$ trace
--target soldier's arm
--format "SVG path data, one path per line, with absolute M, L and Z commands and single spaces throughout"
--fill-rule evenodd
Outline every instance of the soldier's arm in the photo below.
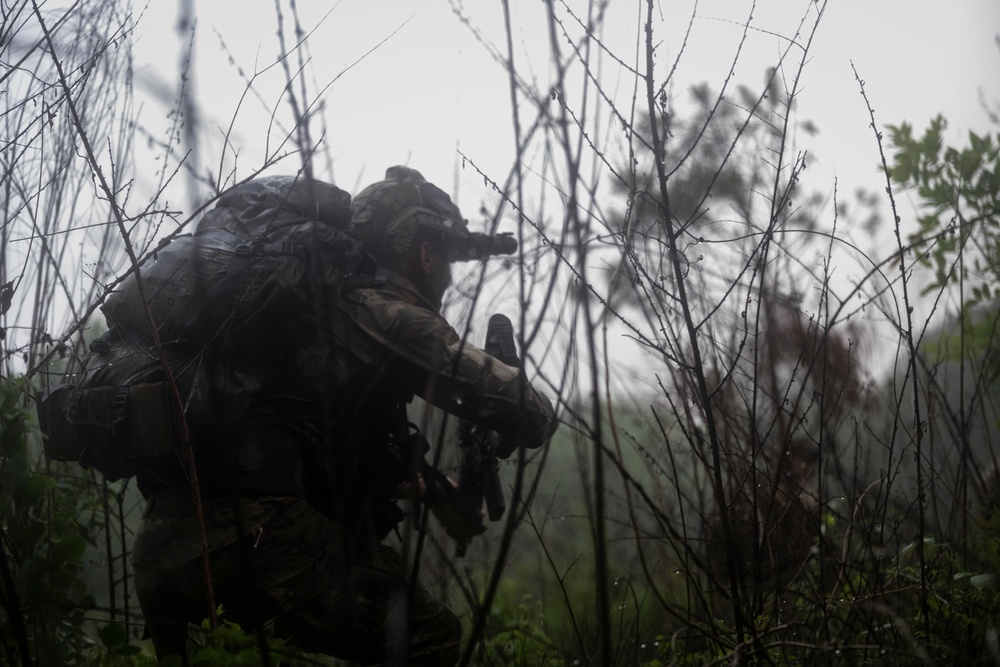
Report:
M 457 416 L 499 433 L 507 439 L 515 439 L 528 448 L 540 447 L 548 441 L 556 427 L 554 410 L 548 398 L 529 383 L 521 370 L 504 364 L 468 342 L 463 343 L 460 336 L 440 315 L 422 307 L 397 302 L 381 307 L 370 307 L 360 314 L 359 324 L 388 349 L 399 362 L 409 368 L 414 380 L 413 390 L 428 402 Z

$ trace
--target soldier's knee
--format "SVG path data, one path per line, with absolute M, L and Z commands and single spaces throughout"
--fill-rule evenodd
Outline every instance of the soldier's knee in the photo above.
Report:
M 458 661 L 461 653 L 462 629 L 460 621 L 452 611 L 443 605 L 439 605 L 434 614 L 415 621 L 411 627 L 411 637 L 407 664 L 414 665 L 455 665 Z

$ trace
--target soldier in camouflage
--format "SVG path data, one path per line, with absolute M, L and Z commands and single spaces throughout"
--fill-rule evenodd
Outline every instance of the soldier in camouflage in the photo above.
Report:
M 248 629 L 268 627 L 304 650 L 332 655 L 363 664 L 454 665 L 460 653 L 461 627 L 458 618 L 412 579 L 402 556 L 381 541 L 405 515 L 396 501 L 404 498 L 425 502 L 452 537 L 463 543 L 483 529 L 453 510 L 422 462 L 426 445 L 408 421 L 405 407 L 414 396 L 502 435 L 508 456 L 518 444 L 535 449 L 548 441 L 556 425 L 551 402 L 524 379 L 522 373 L 466 343 L 438 312 L 451 279 L 450 262 L 477 258 L 479 252 L 459 212 L 446 195 L 411 168 L 392 167 L 384 179 L 363 190 L 352 202 L 353 222 L 364 230 L 377 269 L 372 279 L 317 305 L 324 323 L 310 344 L 298 349 L 280 381 L 258 394 L 253 417 L 238 436 L 201 431 L 216 453 L 200 463 L 214 594 L 226 617 Z M 187 489 L 159 488 L 151 493 L 132 553 L 137 593 L 159 655 L 184 654 L 188 623 L 199 623 L 206 615 L 200 529 Z

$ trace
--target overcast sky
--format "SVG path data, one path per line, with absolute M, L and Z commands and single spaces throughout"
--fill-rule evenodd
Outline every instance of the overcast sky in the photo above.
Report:
M 320 87 L 337 78 L 325 94 L 327 146 L 335 160 L 332 177 L 349 190 L 379 177 L 386 166 L 405 161 L 447 186 L 453 178 L 458 149 L 498 176 L 511 164 L 513 152 L 509 97 L 505 73 L 455 14 L 447 0 L 342 0 L 330 11 L 327 3 L 297 2 L 304 27 L 311 31 L 311 75 Z M 880 125 L 909 121 L 922 128 L 936 112 L 948 116 L 956 140 L 964 130 L 989 128 L 980 97 L 1000 101 L 1000 49 L 995 42 L 1000 26 L 1000 4 L 992 0 L 965 0 L 946 4 L 929 0 L 830 1 L 810 52 L 799 102 L 799 118 L 813 120 L 821 131 L 807 146 L 813 155 L 812 178 L 825 182 L 837 176 L 841 189 L 871 183 L 876 152 L 851 62 L 863 77 Z M 196 94 L 203 111 L 202 126 L 227 126 L 243 88 L 236 66 L 249 73 L 270 64 L 278 52 L 276 11 L 273 0 L 197 2 Z M 752 4 L 741 0 L 705 0 L 701 2 L 670 93 L 680 101 L 689 86 L 704 80 L 718 86 L 727 74 Z M 759 87 L 765 67 L 775 62 L 809 5 L 799 0 L 770 0 L 755 8 L 752 26 L 736 69 L 736 79 Z M 168 83 L 166 94 L 174 94 L 182 49 L 175 21 L 180 4 L 172 0 L 152 0 L 138 26 L 136 68 Z M 513 2 L 518 68 L 545 90 L 550 73 L 541 2 Z M 641 3 L 615 0 L 607 11 L 604 39 L 621 59 L 634 62 L 636 41 L 641 35 Z M 658 68 L 664 72 L 676 56 L 693 10 L 690 2 L 660 3 L 657 20 Z M 267 128 L 257 102 L 245 102 L 234 127 L 248 168 Z M 501 3 L 466 2 L 472 23 L 503 48 Z M 268 105 L 277 103 L 283 76 L 277 68 L 259 77 L 257 86 Z M 607 58 L 601 73 L 608 88 L 628 95 L 633 83 Z M 145 106 L 143 122 L 155 127 L 163 107 Z M 461 190 L 475 189 L 476 178 L 462 176 Z M 460 193 L 466 204 L 476 205 L 476 192 Z
M 469 22 L 479 35 L 458 19 L 449 0 L 342 0 L 329 10 L 329 3 L 298 2 L 303 28 L 310 32 L 308 76 L 314 90 L 323 88 L 324 112 L 312 131 L 326 131 L 324 145 L 333 162 L 319 161 L 319 175 L 352 192 L 381 176 L 388 165 L 403 163 L 415 167 L 455 196 L 469 220 L 496 197 L 474 169 L 462 166 L 459 150 L 495 179 L 503 180 L 514 160 L 513 133 L 507 75 L 480 40 L 505 50 L 501 2 L 465 2 Z M 809 51 L 798 99 L 798 120 L 815 122 L 819 135 L 796 134 L 797 147 L 811 153 L 805 184 L 830 197 L 836 181 L 838 202 L 849 202 L 861 187 L 884 198 L 885 181 L 878 168 L 878 149 L 852 64 L 863 79 L 880 128 L 909 120 L 920 132 L 938 112 L 950 120 L 948 139 L 960 145 L 969 130 L 997 132 L 983 106 L 983 99 L 1000 109 L 1000 4 L 994 0 L 964 0 L 946 4 L 930 0 L 837 0 L 829 2 Z M 279 53 L 274 0 L 197 2 L 194 91 L 201 108 L 200 129 L 214 141 L 199 152 L 200 169 L 218 171 L 222 135 L 233 119 L 232 147 L 239 152 L 238 177 L 246 177 L 259 163 L 267 141 L 271 108 L 286 109 L 280 97 L 285 77 L 279 66 L 262 72 L 254 79 L 257 95 L 240 102 L 245 85 L 238 68 L 248 76 L 269 66 Z M 692 85 L 707 81 L 717 90 L 730 70 L 753 5 L 745 0 L 702 0 L 694 13 L 691 0 L 660 2 L 656 13 L 657 75 L 661 80 L 679 52 L 692 17 L 691 31 L 668 93 L 681 106 Z M 753 9 L 753 19 L 735 69 L 734 80 L 760 90 L 766 68 L 775 64 L 805 18 L 801 41 L 807 39 L 818 5 L 798 0 L 766 0 Z M 176 97 L 178 71 L 185 51 L 177 30 L 177 1 L 151 0 L 136 30 L 137 96 L 156 88 L 167 102 Z M 552 77 L 542 1 L 512 0 L 518 74 L 544 92 Z M 643 32 L 644 2 L 613 1 L 606 12 L 602 39 L 616 57 L 633 66 Z M 860 244 L 874 262 L 887 258 L 897 243 L 888 224 L 872 239 L 840 222 L 837 234 Z M 599 75 L 603 88 L 619 102 L 630 99 L 636 81 L 613 58 L 602 59 Z M 872 265 L 855 258 L 837 263 L 835 292 L 849 293 L 852 281 L 867 273 Z M 140 119 L 154 133 L 167 122 L 163 102 L 146 101 Z M 907 195 L 897 191 L 904 236 L 917 228 Z M 802 52 L 792 47 L 785 63 L 786 76 L 793 76 Z M 613 123 L 606 123 L 605 138 L 621 137 Z M 298 165 L 292 160 L 274 171 L 290 174 Z M 524 103 L 522 120 L 529 123 L 535 111 Z M 883 220 L 891 219 L 887 203 L 878 205 Z M 885 343 L 894 344 L 895 328 L 884 332 Z M 291 40 L 291 17 L 285 13 L 285 33 Z M 587 7 L 583 1 L 569 3 L 576 10 Z M 170 202 L 184 201 L 182 189 Z M 820 220 L 829 229 L 832 215 Z M 579 67 L 570 74 L 580 81 Z

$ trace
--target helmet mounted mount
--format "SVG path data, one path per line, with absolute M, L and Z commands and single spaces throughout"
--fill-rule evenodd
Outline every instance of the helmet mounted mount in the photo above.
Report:
M 419 230 L 428 229 L 440 232 L 445 244 L 449 261 L 482 261 L 493 255 L 515 253 L 518 244 L 511 234 L 488 235 L 469 231 L 467 223 L 458 208 L 444 191 L 428 181 L 416 170 L 403 166 L 394 166 L 387 169 L 384 180 L 375 183 L 362 190 L 352 201 L 352 225 L 359 229 L 376 255 L 400 256 L 408 251 Z

